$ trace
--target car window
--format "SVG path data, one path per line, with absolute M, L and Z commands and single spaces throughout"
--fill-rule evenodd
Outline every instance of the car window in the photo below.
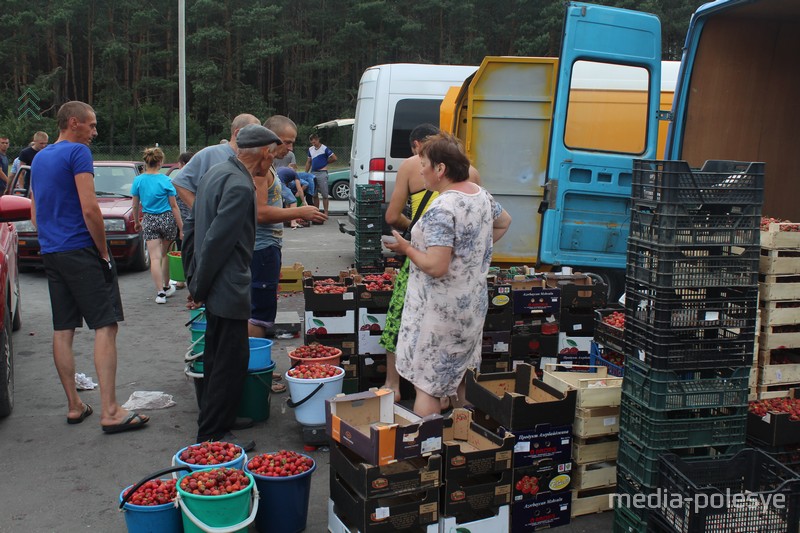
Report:
M 131 187 L 135 178 L 137 173 L 133 167 L 123 166 L 95 166 L 95 191 L 130 196 L 131 194 Z

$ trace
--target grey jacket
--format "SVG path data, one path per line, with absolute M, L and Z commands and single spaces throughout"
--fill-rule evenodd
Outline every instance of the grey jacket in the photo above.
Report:
M 190 293 L 195 301 L 204 302 L 208 311 L 215 315 L 230 319 L 246 319 L 250 318 L 251 278 L 250 266 L 254 247 L 256 220 L 255 191 L 252 178 L 242 163 L 234 156 L 226 161 L 210 168 L 200 181 L 191 217 L 185 222 L 182 256 Z

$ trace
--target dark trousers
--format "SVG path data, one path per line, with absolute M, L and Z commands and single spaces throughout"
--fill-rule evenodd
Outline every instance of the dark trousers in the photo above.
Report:
M 241 397 L 241 393 L 246 381 L 249 358 L 249 345 L 247 319 L 229 319 L 216 316 L 206 310 L 207 327 L 205 337 L 205 347 L 203 356 L 204 372 L 203 386 L 198 427 L 197 442 L 220 439 L 234 424 Z

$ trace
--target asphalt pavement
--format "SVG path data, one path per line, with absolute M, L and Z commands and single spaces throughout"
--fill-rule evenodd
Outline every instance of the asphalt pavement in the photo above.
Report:
M 154 304 L 155 291 L 148 272 L 122 272 L 119 279 L 126 319 L 120 326 L 118 341 L 117 399 L 123 404 L 134 391 L 161 391 L 172 396 L 175 407 L 143 411 L 151 417 L 149 425 L 140 430 L 111 435 L 103 434 L 99 425 L 99 390 L 81 392 L 82 399 L 95 407 L 95 414 L 79 425 L 67 425 L 65 398 L 52 362 L 52 329 L 46 278 L 41 270 L 21 274 L 22 329 L 13 335 L 15 358 L 15 407 L 11 416 L 0 420 L 0 447 L 3 476 L 0 485 L 0 532 L 35 532 L 124 531 L 124 517 L 118 510 L 118 495 L 123 488 L 156 471 L 170 466 L 173 455 L 180 449 L 193 443 L 196 432 L 197 406 L 193 381 L 184 375 L 184 355 L 190 343 L 190 331 L 184 326 L 189 316 L 184 306 L 186 290 L 179 290 L 163 305 Z M 317 274 L 335 274 L 353 263 L 353 237 L 340 233 L 333 217 L 324 225 L 285 231 L 283 264 L 302 263 Z M 272 396 L 269 419 L 237 434 L 257 441 L 256 453 L 287 449 L 303 451 L 302 431 L 291 409 L 284 406 L 288 393 Z M 329 472 L 326 448 L 309 453 L 319 465 L 313 476 L 307 528 L 309 532 L 326 532 Z M 92 360 L 93 333 L 83 328 L 75 336 L 76 371 L 97 379 Z M 559 530 L 566 532 L 611 531 L 612 513 L 581 517 Z M 271 353 L 280 373 L 289 367 L 285 348 L 300 345 L 301 339 L 276 339 Z M 303 294 L 281 294 L 278 311 L 298 313 L 302 318 Z M 341 212 L 344 202 L 332 202 L 331 213 Z

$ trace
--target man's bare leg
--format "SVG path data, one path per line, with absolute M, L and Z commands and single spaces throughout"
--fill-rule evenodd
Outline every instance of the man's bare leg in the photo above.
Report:
M 94 356 L 96 371 L 98 375 L 102 407 L 101 425 L 112 425 L 121 423 L 129 413 L 117 403 L 116 394 L 116 378 L 117 360 L 116 337 L 119 326 L 115 323 L 95 330 Z
M 72 414 L 75 418 L 83 413 L 83 403 L 78 393 L 75 382 L 75 369 L 74 354 L 72 348 L 74 336 L 74 330 L 56 330 L 53 335 L 53 353 L 55 366 L 60 380 L 68 401 L 68 417 Z

